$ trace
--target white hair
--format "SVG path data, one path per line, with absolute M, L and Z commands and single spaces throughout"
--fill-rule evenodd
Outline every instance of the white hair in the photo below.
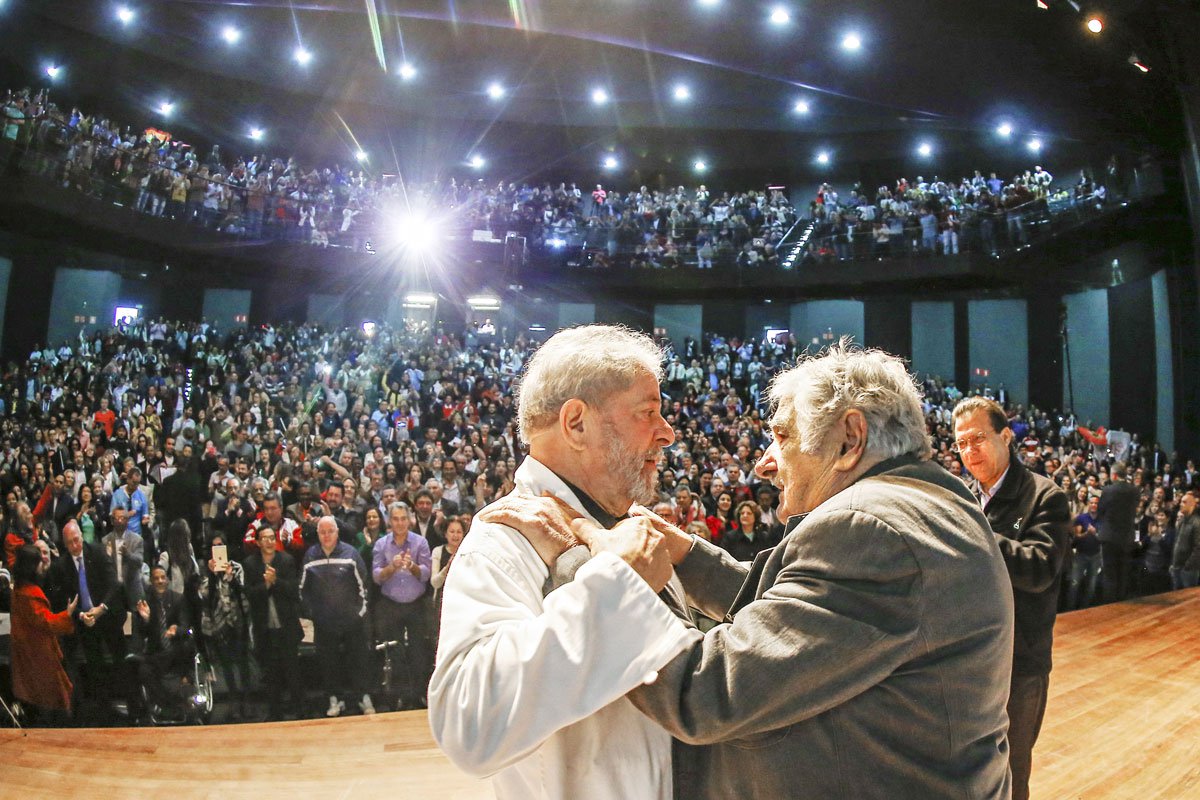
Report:
M 831 429 L 847 411 L 854 409 L 863 413 L 867 422 L 866 452 L 886 458 L 910 454 L 926 460 L 932 452 L 922 408 L 920 390 L 901 359 L 879 350 L 851 348 L 848 340 L 844 339 L 820 355 L 804 358 L 794 367 L 776 376 L 769 387 L 769 398 L 774 410 L 770 424 L 795 431 L 802 452 L 813 453 L 818 449 Z
M 614 393 L 628 388 L 639 375 L 650 374 L 661 382 L 664 352 L 646 335 L 622 326 L 606 325 L 589 325 L 561 330 L 541 346 L 529 361 L 517 392 L 519 430 L 522 441 L 528 445 L 532 434 L 555 423 L 563 403 L 576 397 L 593 406 L 600 404 Z

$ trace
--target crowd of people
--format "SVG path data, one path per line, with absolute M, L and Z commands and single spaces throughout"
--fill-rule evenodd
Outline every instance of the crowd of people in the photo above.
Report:
M 32 352 L 24 362 L 6 365 L 0 397 L 0 514 L 14 610 L 32 583 L 44 588 L 43 609 L 64 641 L 66 671 L 49 695 L 31 690 L 13 646 L 16 696 L 57 722 L 67 709 L 125 699 L 134 715 L 168 705 L 179 687 L 170 683 L 199 649 L 214 666 L 231 713 L 250 717 L 264 695 L 269 716 L 343 713 L 349 705 L 370 714 L 380 697 L 379 664 L 370 655 L 370 644 L 394 642 L 399 677 L 389 704 L 421 707 L 437 636 L 439 591 L 475 513 L 511 489 L 524 452 L 515 429 L 514 383 L 537 345 L 521 337 L 508 341 L 419 327 L 327 330 L 311 325 L 220 330 L 207 322 L 135 321 Z M 661 463 L 654 512 L 745 560 L 778 542 L 785 522 L 776 516 L 776 489 L 752 474 L 770 441 L 763 414 L 770 379 L 803 351 L 792 339 L 755 342 L 713 335 L 666 348 L 662 404 L 676 437 Z M 1136 539 L 1127 578 L 1098 585 L 1101 563 L 1094 504 L 1113 477 L 1115 456 L 1069 416 L 1009 404 L 1009 424 L 1025 466 L 1058 482 L 1073 500 L 1074 554 L 1060 609 L 1195 584 L 1200 563 L 1187 492 L 1200 486 L 1196 463 L 1134 439 L 1123 457 L 1138 493 Z M 949 413 L 963 392 L 932 376 L 925 381 L 925 411 L 939 464 L 962 477 Z M 310 626 L 316 669 L 301 671 L 299 658 Z M 317 687 L 329 705 L 316 709 L 307 699 Z M 132 646 L 122 631 L 127 615 L 133 626 Z
M 871 258 L 880 259 L 923 254 L 948 256 L 970 251 L 991 255 L 1028 246 L 1038 231 L 1049 229 L 1053 216 L 1067 209 L 1080 218 L 1102 210 L 1108 200 L 1107 186 L 1082 169 L 1075 185 L 1068 187 L 1039 164 L 1005 181 L 992 172 L 986 177 L 977 169 L 972 177 L 946 181 L 935 175 L 932 180 L 899 178 L 893 185 L 880 185 L 873 194 L 857 183 L 845 197 L 828 183 L 821 184 L 809 206 L 811 226 L 804 244 L 804 261 L 809 262 Z M 1105 171 L 1105 180 L 1115 180 L 1117 169 L 1115 157 Z
M 577 183 L 533 185 L 502 181 L 489 185 L 482 179 L 414 184 L 398 178 L 369 174 L 362 164 L 304 167 L 294 159 L 252 153 L 227 157 L 218 144 L 204 157 L 192 146 L 155 127 L 136 128 L 75 108 L 68 113 L 44 93 L 10 89 L 4 102 L 3 154 L 6 168 L 42 176 L 64 187 L 131 207 L 141 214 L 178 220 L 235 236 L 292 241 L 362 250 L 378 235 L 378 221 L 391 218 L 400 209 L 416 208 L 441 217 L 447 231 L 486 231 L 500 241 L 511 231 L 525 237 L 532 247 L 552 249 L 569 241 L 592 244 L 602 261 L 615 259 L 653 266 L 678 266 L 687 261 L 707 268 L 727 251 L 734 254 L 749 245 L 768 260 L 795 219 L 794 209 L 780 190 L 712 193 L 706 186 L 650 191 L 646 186 L 626 191 L 580 189 Z

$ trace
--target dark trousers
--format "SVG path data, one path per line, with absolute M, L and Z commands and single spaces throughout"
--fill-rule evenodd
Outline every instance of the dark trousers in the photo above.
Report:
M 1048 695 L 1048 675 L 1026 675 L 1014 674 L 1011 679 L 1010 696 L 1008 701 L 1010 764 L 1012 776 L 1012 800 L 1028 800 L 1029 793 L 1028 787 L 1032 764 L 1032 752 L 1042 725 Z
M 342 622 L 335 625 L 328 623 L 314 625 L 314 643 L 323 686 L 326 694 L 340 696 L 350 692 L 356 699 L 368 692 L 369 683 L 366 673 L 368 646 L 366 631 L 366 619 L 356 616 L 352 621 Z
M 1102 541 L 1101 546 L 1102 563 L 1101 574 L 1105 602 L 1115 602 L 1123 600 L 1128 597 L 1132 556 L 1131 546 L 1121 543 Z
M 141 686 L 145 688 L 149 701 L 161 707 L 169 707 L 179 702 L 182 697 L 181 684 L 175 681 L 175 677 L 190 676 L 195 651 L 190 641 L 172 642 L 162 649 L 152 653 L 144 654 L 138 668 L 138 678 Z M 167 685 L 168 678 L 172 684 Z
M 429 679 L 432 671 L 431 624 L 431 613 L 428 597 L 424 596 L 411 603 L 398 603 L 382 595 L 375 607 L 375 636 L 382 641 L 396 640 L 400 642 L 407 664 L 407 685 L 400 688 L 404 699 L 415 705 L 424 705 Z
M 300 715 L 303 711 L 303 695 L 300 678 L 298 650 L 299 640 L 296 635 L 279 630 L 270 629 L 259 632 L 256 642 L 256 656 L 259 662 L 268 702 L 268 714 L 271 719 L 279 719 L 283 716 L 285 690 L 289 696 L 294 712 Z
M 75 686 L 72 707 L 78 710 L 81 700 L 105 700 L 114 698 L 129 699 L 132 676 L 126 662 L 127 646 L 122 627 L 124 613 L 108 612 L 90 629 L 81 622 L 77 623 L 76 634 L 63 640 L 64 658 L 68 675 Z

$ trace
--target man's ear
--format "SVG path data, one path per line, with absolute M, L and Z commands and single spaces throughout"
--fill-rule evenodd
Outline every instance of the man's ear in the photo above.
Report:
M 852 409 L 845 413 L 835 429 L 840 438 L 839 451 L 833 466 L 835 471 L 849 472 L 855 469 L 865 453 L 867 442 L 867 421 L 861 411 Z
M 582 450 L 586 447 L 585 436 L 590 419 L 590 409 L 584 401 L 578 398 L 573 398 L 564 403 L 560 409 L 559 416 L 560 431 L 565 442 L 574 450 Z

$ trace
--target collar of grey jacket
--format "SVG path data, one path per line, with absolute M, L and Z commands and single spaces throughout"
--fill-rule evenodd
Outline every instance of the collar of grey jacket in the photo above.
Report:
M 902 466 L 919 463 L 920 459 L 912 454 L 902 454 L 902 455 L 887 459 L 875 465 L 862 474 L 855 482 L 884 473 Z M 804 519 L 809 513 L 805 512 L 788 518 L 785 527 L 784 535 L 791 533 Z

